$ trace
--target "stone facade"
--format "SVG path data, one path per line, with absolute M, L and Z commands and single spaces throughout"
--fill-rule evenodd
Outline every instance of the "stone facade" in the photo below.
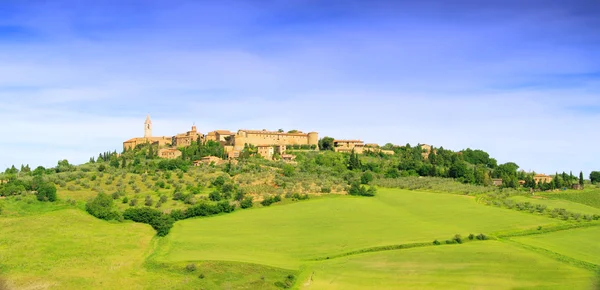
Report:
M 354 149 L 354 152 L 358 154 L 362 154 L 364 152 L 365 146 L 364 142 L 361 140 L 334 140 L 334 151 L 337 152 L 352 152 Z
M 265 145 L 260 145 L 262 146 L 257 146 L 257 153 L 262 157 L 265 159 L 270 160 L 272 160 L 275 151 L 273 146 Z
M 197 129 L 196 125 L 192 126 L 191 131 L 189 131 L 185 133 L 178 134 L 172 137 L 172 145 L 176 147 L 185 147 L 189 146 L 194 142 L 196 142 L 199 138 L 201 141 L 205 138 L 204 137 L 203 135 L 198 133 Z
M 536 174 L 533 178 L 536 183 L 548 183 L 552 181 L 554 179 L 551 176 L 543 174 Z
M 182 152 L 176 148 L 163 148 L 158 150 L 158 157 L 166 159 L 174 159 L 178 158 L 182 156 Z
M 262 146 L 278 146 L 301 145 L 314 145 L 318 150 L 318 133 L 314 132 L 304 133 L 299 131 L 295 133 L 286 133 L 274 131 L 260 130 L 239 130 L 232 138 L 229 145 L 233 145 L 235 151 L 240 151 L 244 149 L 245 145 Z

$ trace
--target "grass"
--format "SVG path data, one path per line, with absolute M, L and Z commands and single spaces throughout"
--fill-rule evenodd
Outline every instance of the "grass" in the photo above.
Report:
M 600 265 L 600 245 L 597 240 L 600 236 L 600 227 L 596 226 L 597 227 L 591 227 L 548 233 L 540 235 L 517 237 L 511 239 L 521 243 L 541 248 L 567 256 L 593 264 Z
M 600 214 L 600 208 L 594 207 L 568 200 L 558 199 L 559 198 L 546 199 L 534 198 L 522 196 L 514 196 L 509 198 L 518 202 L 529 202 L 533 204 L 538 204 L 545 205 L 550 208 L 563 208 L 570 212 L 593 215 L 594 214 Z
M 149 225 L 127 222 L 121 223 L 98 220 L 83 211 L 83 202 L 69 203 L 65 198 L 86 197 L 77 191 L 59 192 L 60 201 L 55 203 L 38 202 L 30 195 L 19 201 L 14 198 L 0 200 L 3 211 L 0 217 L 0 277 L 8 282 L 9 287 L 19 289 L 122 289 L 124 284 L 129 289 L 277 289 L 289 282 L 288 275 L 297 276 L 295 287 L 314 289 L 395 289 L 399 288 L 452 289 L 561 288 L 586 289 L 594 273 L 565 260 L 576 259 L 597 265 L 600 248 L 593 243 L 600 227 L 592 221 L 586 228 L 572 229 L 582 223 L 559 221 L 547 217 L 503 208 L 483 206 L 471 196 L 380 188 L 377 196 L 371 198 L 334 195 L 326 195 L 299 202 L 284 200 L 281 204 L 238 211 L 230 214 L 178 221 L 167 237 L 157 238 Z M 458 233 L 466 238 L 469 233 L 495 235 L 503 233 L 516 242 L 479 241 L 456 245 L 432 246 L 434 238 L 444 243 Z M 518 237 L 536 230 L 540 226 L 540 234 Z M 553 233 L 541 233 L 547 230 L 561 230 Z M 554 251 L 557 255 L 548 255 L 548 251 Z M 527 246 L 518 247 L 517 242 Z
M 496 241 L 485 241 L 485 242 L 411 249 L 397 251 L 365 254 L 326 261 L 312 265 L 303 272 L 300 289 L 503 289 L 590 289 L 594 273 L 576 267 L 565 265 L 550 258 Z
M 547 197 L 553 199 L 560 199 L 567 200 L 599 209 L 600 209 L 600 189 L 596 188 L 591 189 L 587 189 L 580 191 L 576 190 L 572 190 L 565 192 L 543 194 Z
M 458 233 L 463 235 L 532 228 L 557 222 L 547 218 L 500 208 L 482 206 L 469 197 L 447 194 L 419 192 L 396 189 L 380 189 L 378 195 L 372 198 L 342 196 L 335 198 L 325 198 L 281 206 L 275 206 L 242 211 L 212 218 L 203 218 L 180 221 L 174 227 L 159 251 L 158 260 L 172 262 L 187 260 L 220 260 L 249 262 L 293 269 L 298 267 L 303 261 L 342 254 L 366 248 L 449 239 Z
M 0 278 L 5 279 L 9 289 L 123 289 L 124 285 L 129 289 L 238 289 L 242 288 L 267 289 L 277 289 L 274 283 L 285 280 L 286 276 L 293 272 L 283 269 L 251 264 L 220 262 L 200 262 L 196 271 L 192 272 L 184 270 L 187 263 L 161 264 L 155 263 L 147 258 L 153 251 L 158 241 L 153 230 L 148 225 L 132 223 L 111 223 L 99 220 L 76 208 L 64 208 L 48 203 L 33 203 L 29 206 L 27 215 L 0 215 Z M 10 201 L 2 200 L 3 207 L 10 212 L 17 213 Z M 204 279 L 198 278 L 202 274 Z

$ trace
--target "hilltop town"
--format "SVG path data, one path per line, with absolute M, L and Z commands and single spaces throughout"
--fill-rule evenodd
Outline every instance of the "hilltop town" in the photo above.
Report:
M 159 147 L 158 157 L 166 159 L 174 159 L 182 156 L 182 152 L 178 149 L 190 146 L 194 142 L 200 142 L 213 141 L 218 142 L 223 146 L 227 159 L 236 159 L 245 148 L 250 147 L 256 148 L 257 154 L 266 159 L 272 160 L 276 154 L 285 160 L 294 158 L 294 156 L 286 153 L 289 148 L 319 151 L 319 136 L 317 132 L 306 133 L 296 130 L 285 132 L 281 129 L 277 131 L 240 129 L 236 132 L 225 130 L 215 130 L 202 135 L 194 124 L 189 131 L 171 136 L 152 136 L 152 120 L 148 114 L 144 124 L 144 136 L 132 138 L 122 143 L 124 151 L 130 150 L 144 144 L 152 144 Z M 362 155 L 365 151 L 380 152 L 386 154 L 394 154 L 394 151 L 381 149 L 378 144 L 366 144 L 361 140 L 333 140 L 334 152 L 354 152 Z M 422 148 L 426 151 L 430 149 L 429 145 L 422 144 Z

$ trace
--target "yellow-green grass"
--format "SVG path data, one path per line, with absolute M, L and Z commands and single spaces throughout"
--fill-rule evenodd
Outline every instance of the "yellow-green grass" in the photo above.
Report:
M 20 216 L 10 216 L 0 215 L 0 283 L 6 281 L 11 289 L 250 289 L 277 289 L 274 283 L 278 281 L 284 281 L 286 276 L 294 272 L 288 270 L 251 264 L 220 262 L 198 262 L 196 271 L 190 272 L 185 270 L 187 263 L 159 264 L 147 259 L 148 255 L 153 252 L 157 241 L 154 230 L 148 225 L 128 222 L 124 223 L 112 223 L 96 219 L 79 209 L 60 209 L 58 205 L 40 202 L 36 205 L 30 205 L 28 215 Z M 8 201 L 2 199 L 3 208 L 13 211 L 15 207 Z M 40 210 L 44 205 L 54 210 Z M 205 275 L 204 279 L 199 278 L 200 274 Z
M 589 206 L 584 204 L 562 199 L 548 199 L 534 198 L 522 196 L 515 196 L 510 198 L 518 202 L 529 202 L 533 204 L 538 204 L 545 205 L 550 208 L 563 208 L 570 212 L 577 213 L 593 215 L 594 214 L 600 214 L 600 208 Z
M 594 273 L 583 269 L 561 263 L 545 256 L 501 242 L 493 241 L 467 243 L 462 245 L 448 245 L 355 255 L 316 263 L 307 267 L 298 286 L 302 289 L 342 289 L 346 290 L 357 289 L 591 289 Z
M 575 229 L 555 232 L 538 235 L 534 235 L 510 238 L 518 242 L 540 248 L 579 260 L 598 265 L 600 265 L 600 243 L 597 242 L 600 237 L 600 227 L 594 227 Z
M 380 189 L 375 198 L 343 196 L 318 199 L 281 206 L 238 211 L 231 214 L 208 218 L 189 219 L 176 223 L 160 248 L 156 259 L 161 261 L 218 260 L 249 262 L 294 269 L 304 261 L 332 256 L 371 247 L 449 239 L 458 233 L 464 236 L 470 234 L 502 232 L 560 223 L 553 219 L 501 208 L 481 206 L 472 198 L 457 195 L 421 192 L 396 189 Z
M 583 204 L 594 207 L 600 209 L 600 189 L 595 187 L 587 189 L 583 190 L 573 190 L 563 191 L 556 193 L 544 193 L 543 195 L 553 199 L 562 199 Z

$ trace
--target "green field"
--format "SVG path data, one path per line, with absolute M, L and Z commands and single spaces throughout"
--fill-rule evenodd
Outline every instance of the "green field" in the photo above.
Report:
M 599 241 L 600 237 L 600 227 L 590 227 L 592 228 L 571 229 L 573 230 L 555 232 L 539 235 L 518 237 L 512 239 L 514 240 L 529 245 L 541 248 L 567 256 L 580 260 L 595 264 L 600 266 L 600 245 Z
M 8 289 L 123 289 L 124 285 L 129 289 L 188 289 L 192 288 L 217 289 L 231 288 L 236 289 L 254 284 L 253 288 L 270 289 L 276 288 L 273 283 L 283 279 L 290 271 L 266 266 L 221 262 L 198 262 L 196 271 L 190 273 L 184 269 L 188 263 L 158 264 L 148 259 L 156 245 L 155 232 L 148 225 L 132 223 L 111 223 L 94 218 L 76 207 L 37 202 L 18 202 L 1 201 L 4 211 L 0 218 L 0 289 L 4 290 L 3 279 L 7 280 Z M 198 279 L 199 274 L 204 274 L 206 279 Z
M 600 235 L 599 223 L 591 222 L 589 227 L 511 238 L 507 240 L 469 241 L 463 244 L 433 246 L 432 241 L 436 239 L 443 243 L 454 236 L 484 233 L 493 237 L 497 233 L 523 232 L 541 227 L 547 229 L 557 226 L 564 229 L 584 222 L 565 221 L 509 209 L 482 205 L 472 196 L 380 188 L 375 197 L 356 197 L 344 195 L 328 195 L 298 202 L 287 201 L 268 207 L 259 207 L 211 217 L 188 219 L 177 222 L 167 237 L 159 238 L 147 224 L 108 222 L 96 219 L 82 210 L 82 203 L 72 204 L 62 201 L 51 203 L 38 202 L 29 196 L 19 201 L 15 198 L 0 200 L 3 210 L 0 216 L 0 288 L 4 278 L 13 289 L 122 289 L 124 284 L 129 289 L 280 289 L 288 275 L 295 275 L 295 289 L 389 289 L 408 288 L 431 289 L 504 289 L 510 288 L 539 289 L 590 289 L 594 273 L 591 269 L 567 263 L 541 251 L 529 250 L 511 241 L 561 254 L 574 260 L 599 265 L 600 248 L 594 243 Z M 388 250 L 379 247 L 413 244 L 420 244 L 416 248 Z M 192 263 L 196 269 L 186 270 Z
M 550 199 L 540 198 L 536 198 L 521 196 L 514 196 L 510 198 L 518 202 L 529 202 L 533 204 L 540 204 L 548 206 L 550 208 L 561 208 L 565 209 L 570 212 L 593 215 L 594 214 L 600 214 L 600 208 L 590 206 L 580 203 L 569 200 L 558 199 L 556 196 Z
M 282 206 L 249 210 L 211 218 L 185 220 L 177 223 L 161 247 L 158 259 L 171 262 L 203 259 L 251 262 L 290 268 L 298 267 L 302 261 L 341 254 L 370 247 L 448 239 L 458 233 L 464 235 L 529 228 L 558 222 L 551 219 L 501 208 L 487 207 L 476 203 L 473 198 L 463 196 L 392 189 L 381 189 L 376 198 L 362 198 L 346 196 L 326 198 Z
M 300 289 L 590 289 L 594 273 L 571 266 L 566 266 L 555 260 L 497 241 L 487 241 L 478 243 L 409 249 L 397 251 L 362 254 L 322 262 L 309 267 L 305 272 L 308 277 Z
M 586 205 L 600 209 L 600 189 L 595 187 L 579 191 L 574 190 L 565 192 L 555 193 L 544 193 L 543 195 L 549 198 L 554 199 L 560 199 L 567 200 L 578 203 Z

